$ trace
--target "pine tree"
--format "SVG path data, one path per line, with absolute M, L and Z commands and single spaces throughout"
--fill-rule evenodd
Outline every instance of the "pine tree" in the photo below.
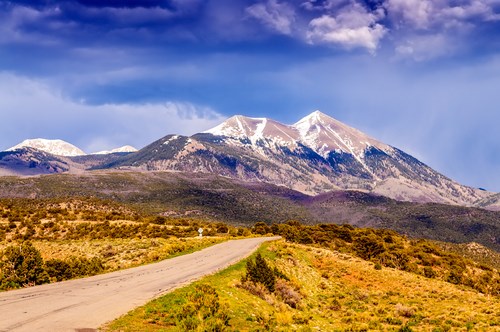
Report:
M 260 283 L 264 285 L 270 292 L 274 292 L 275 288 L 276 280 L 276 276 L 273 269 L 269 267 L 267 263 L 260 253 L 256 254 L 255 262 L 248 260 L 247 263 L 247 273 L 246 278 L 256 283 Z

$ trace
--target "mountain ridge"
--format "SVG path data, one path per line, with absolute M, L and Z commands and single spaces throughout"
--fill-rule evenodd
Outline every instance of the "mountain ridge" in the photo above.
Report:
M 260 181 L 286 187 L 310 195 L 314 195 L 337 190 L 355 190 L 382 195 L 402 201 L 427 202 L 473 206 L 477 204 L 487 209 L 490 201 L 496 207 L 494 200 L 487 200 L 493 193 L 462 185 L 444 176 L 405 152 L 382 142 L 319 111 L 315 111 L 290 126 L 268 118 L 253 118 L 240 115 L 233 116 L 215 127 L 191 136 L 167 135 L 136 152 L 116 153 L 105 155 L 96 154 L 65 157 L 48 154 L 40 155 L 41 159 L 31 160 L 31 155 L 17 149 L 17 158 L 4 153 L 0 163 L 0 174 L 25 175 L 27 166 L 46 163 L 51 171 L 41 170 L 39 174 L 66 172 L 70 173 L 102 169 L 212 173 L 244 181 Z M 61 160 L 65 163 L 64 167 L 50 167 L 58 164 Z M 27 173 L 36 173 L 36 167 Z
M 286 125 L 268 118 L 252 118 L 239 115 L 231 117 L 219 125 L 204 132 L 190 136 L 170 135 L 150 144 L 135 154 L 127 156 L 103 167 L 157 171 L 167 170 L 199 172 L 211 172 L 243 180 L 269 182 L 313 195 L 334 190 L 354 189 L 384 195 L 395 199 L 422 202 L 434 202 L 470 206 L 492 194 L 477 189 L 461 185 L 434 170 L 415 158 L 398 149 L 377 140 L 319 111 L 315 111 L 292 125 Z

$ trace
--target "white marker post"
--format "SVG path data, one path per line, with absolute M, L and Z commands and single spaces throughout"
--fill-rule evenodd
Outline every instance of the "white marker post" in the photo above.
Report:
M 203 229 L 201 228 L 198 229 L 199 237 L 201 238 L 202 237 Z

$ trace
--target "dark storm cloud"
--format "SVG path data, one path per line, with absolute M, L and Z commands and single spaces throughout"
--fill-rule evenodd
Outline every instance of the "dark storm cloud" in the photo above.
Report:
M 148 8 L 149 7 L 162 7 L 166 8 L 173 9 L 172 4 L 168 1 L 146 0 L 128 0 L 124 1 L 118 0 L 110 0 L 106 1 L 96 0 L 78 0 L 77 2 L 85 6 L 94 7 L 109 7 L 122 8 L 126 7 L 127 8 L 144 7 Z
M 4 32 L 0 37 L 0 42 L 5 45 L 22 43 L 37 44 L 34 38 L 40 41 L 50 41 L 54 44 L 65 45 L 105 44 L 132 45 L 139 40 L 156 38 L 160 40 L 171 40 L 182 39 L 182 34 L 175 30 L 185 30 L 184 35 L 188 35 L 188 31 L 196 28 L 199 15 L 200 1 L 107 1 L 87 1 L 38 1 L 8 2 L 0 5 L 0 29 Z
M 3 24 L 3 42 L 31 42 L 42 35 L 49 41 L 72 44 L 85 43 L 110 43 L 133 45 L 144 40 L 151 47 L 179 46 L 178 42 L 256 42 L 256 47 L 264 47 L 266 39 L 273 43 L 273 36 L 281 35 L 309 46 L 322 47 L 336 47 L 342 50 L 363 49 L 373 54 L 385 44 L 398 56 L 420 61 L 467 51 L 462 47 L 449 47 L 474 38 L 482 26 L 497 28 L 500 19 L 498 2 L 493 0 L 338 0 L 305 0 L 289 1 L 267 0 L 254 1 L 246 0 L 214 0 L 210 1 L 192 0 L 179 0 L 159 1 L 155 0 L 109 1 L 85 0 L 67 1 L 28 1 L 6 2 L 1 5 Z M 449 51 L 436 54 L 435 47 L 442 47 Z M 428 42 L 431 47 L 427 51 L 423 45 Z

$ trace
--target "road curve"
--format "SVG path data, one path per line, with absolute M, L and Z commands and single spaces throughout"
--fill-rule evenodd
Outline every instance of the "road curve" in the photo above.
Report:
M 278 239 L 269 237 L 262 237 L 224 242 L 191 254 L 169 259 L 156 263 L 96 276 L 0 293 L 0 331 L 91 331 L 164 293 L 233 264 L 246 257 L 256 250 L 263 242 Z

